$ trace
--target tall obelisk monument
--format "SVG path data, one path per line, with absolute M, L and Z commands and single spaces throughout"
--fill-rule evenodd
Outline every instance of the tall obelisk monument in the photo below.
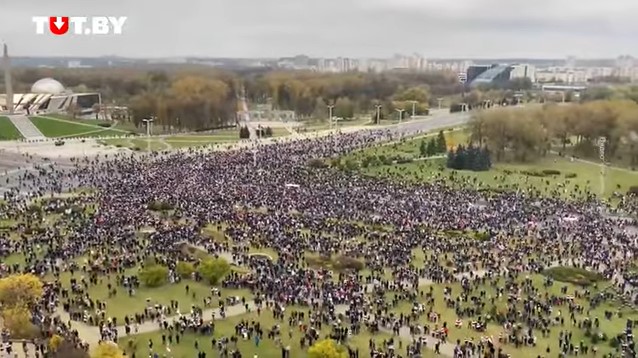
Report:
M 13 94 L 11 74 L 11 66 L 9 57 L 7 44 L 5 43 L 3 47 L 3 61 L 4 75 L 6 94 L 6 102 L 9 114 L 13 114 L 14 110 L 13 99 Z

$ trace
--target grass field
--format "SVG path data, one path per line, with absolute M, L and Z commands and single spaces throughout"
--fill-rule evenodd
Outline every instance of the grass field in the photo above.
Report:
M 172 149 L 201 147 L 216 144 L 231 144 L 239 141 L 238 131 L 234 129 L 226 129 L 204 134 L 180 134 L 172 136 L 160 137 L 153 137 L 149 140 L 143 137 L 135 139 L 106 139 L 101 141 L 102 144 L 123 147 L 132 149 L 137 148 L 143 151 L 147 151 L 150 145 L 150 151 L 159 151 Z M 273 128 L 273 137 L 281 137 L 290 134 L 285 128 Z
M 420 158 L 419 148 L 422 138 L 393 144 L 371 148 L 351 154 L 345 158 L 352 158 L 359 161 L 369 155 L 384 156 L 410 156 L 416 160 L 408 163 L 376 166 L 359 169 L 362 173 L 375 176 L 384 176 L 413 182 L 442 180 L 452 185 L 477 188 L 492 188 L 508 190 L 532 190 L 544 195 L 553 195 L 582 197 L 587 191 L 608 198 L 616 192 L 625 193 L 632 185 L 638 185 L 638 173 L 621 168 L 606 167 L 604 182 L 601 178 L 601 167 L 594 163 L 570 159 L 551 154 L 529 163 L 495 163 L 490 171 L 483 172 L 463 171 L 456 171 L 446 168 L 446 158 Z M 469 132 L 464 130 L 447 131 L 445 133 L 448 145 L 465 144 Z M 543 170 L 558 173 L 554 175 L 542 175 Z
M 56 113 L 50 113 L 52 114 L 47 114 L 46 117 L 55 118 L 67 121 L 72 121 L 80 123 L 94 125 L 94 126 L 98 126 L 101 124 L 110 123 L 110 121 L 105 120 L 95 119 L 73 118 L 67 115 Z
M 64 137 L 89 137 L 112 136 L 119 136 L 128 134 L 127 132 L 106 128 L 90 122 L 71 121 L 64 119 L 60 119 L 41 117 L 35 116 L 37 117 L 30 117 L 33 124 L 47 137 L 53 138 Z
M 144 357 L 149 356 L 150 352 L 177 358 L 187 358 L 196 357 L 198 351 L 206 352 L 208 357 L 217 357 L 217 348 L 213 348 L 211 341 L 213 339 L 229 338 L 235 335 L 235 327 L 242 322 L 259 322 L 263 329 L 267 330 L 279 324 L 282 334 L 281 344 L 290 347 L 290 357 L 306 357 L 306 350 L 300 347 L 301 334 L 298 326 L 289 326 L 287 318 L 283 320 L 275 320 L 270 312 L 265 312 L 259 315 L 254 311 L 240 316 L 231 317 L 224 320 L 217 320 L 213 336 L 203 336 L 198 334 L 188 333 L 182 337 L 179 345 L 175 344 L 169 346 L 167 351 L 167 345 L 162 345 L 162 335 L 167 332 L 156 332 L 120 338 L 120 344 L 130 356 L 133 351 L 137 357 Z M 281 356 L 281 348 L 272 340 L 264 338 L 257 347 L 253 339 L 239 339 L 237 346 L 243 357 L 261 357 L 268 358 Z M 389 340 L 392 336 L 386 333 L 371 334 L 366 332 L 350 338 L 346 343 L 354 349 L 358 349 L 361 357 L 370 357 L 369 340 L 373 340 L 380 346 L 384 340 Z M 287 307 L 287 313 L 294 310 L 307 311 L 306 307 L 292 307 Z M 320 338 L 327 337 L 330 331 L 326 325 L 321 333 Z M 435 357 L 434 353 L 426 350 L 424 358 Z M 149 350 L 149 341 L 153 342 L 154 350 Z M 195 349 L 195 342 L 198 342 L 199 349 Z
M 0 140 L 13 140 L 20 139 L 23 137 L 18 130 L 13 124 L 8 117 L 0 116 Z

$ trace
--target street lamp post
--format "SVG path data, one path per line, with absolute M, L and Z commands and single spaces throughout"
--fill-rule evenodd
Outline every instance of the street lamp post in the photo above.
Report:
M 329 115 L 330 129 L 332 129 L 333 125 L 333 111 L 334 105 L 329 105 L 327 106 L 329 110 Z
M 438 109 L 440 110 L 442 108 L 442 104 L 443 98 L 439 98 L 437 99 L 438 101 Z
M 601 161 L 601 198 L 604 194 L 605 190 L 605 176 L 606 172 L 605 155 L 606 137 L 600 137 L 598 141 L 599 153 L 599 157 Z
M 377 104 L 376 106 L 375 104 L 376 110 L 376 124 L 379 125 L 380 123 L 380 110 L 382 107 L 382 105 Z
M 399 114 L 399 124 L 402 120 L 402 113 L 406 110 L 402 109 L 395 109 Z
M 419 102 L 415 101 L 411 101 L 412 105 L 412 112 L 411 116 L 413 120 L 414 119 L 416 111 L 416 104 Z
M 151 152 L 150 151 L 150 142 L 151 130 L 151 126 L 154 120 L 154 118 L 152 117 L 150 118 L 146 118 L 142 120 L 146 125 L 147 133 L 147 139 L 146 137 L 147 143 L 147 151 Z

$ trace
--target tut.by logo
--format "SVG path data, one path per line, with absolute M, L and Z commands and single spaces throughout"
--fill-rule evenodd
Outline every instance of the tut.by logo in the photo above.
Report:
M 42 35 L 48 32 L 54 35 L 65 35 L 72 29 L 72 34 L 77 35 L 103 35 L 114 34 L 118 35 L 122 34 L 123 28 L 127 18 L 122 16 L 118 17 L 104 16 L 85 17 L 71 16 L 56 16 L 52 17 L 36 16 L 31 19 L 36 25 L 36 34 Z

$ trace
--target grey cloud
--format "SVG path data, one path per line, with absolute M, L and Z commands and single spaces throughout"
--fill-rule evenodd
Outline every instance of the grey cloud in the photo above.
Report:
M 9 42 L 13 52 L 22 55 L 55 55 L 86 56 L 115 55 L 140 57 L 223 56 L 250 57 L 268 56 L 273 57 L 305 53 L 316 56 L 357 56 L 388 57 L 397 52 L 409 53 L 418 52 L 428 56 L 455 56 L 494 57 L 516 55 L 539 57 L 561 57 L 568 54 L 612 57 L 632 49 L 633 39 L 638 33 L 638 26 L 629 20 L 631 13 L 615 5 L 608 10 L 589 0 L 579 0 L 580 8 L 573 8 L 574 0 L 538 0 L 531 2 L 500 0 L 261 0 L 186 0 L 162 2 L 154 0 L 111 0 L 107 2 L 79 0 L 58 0 L 54 2 L 0 0 L 0 37 Z M 101 15 L 128 16 L 124 35 L 98 38 L 37 36 L 30 18 L 35 15 Z M 627 9 L 636 9 L 636 5 L 627 1 Z

